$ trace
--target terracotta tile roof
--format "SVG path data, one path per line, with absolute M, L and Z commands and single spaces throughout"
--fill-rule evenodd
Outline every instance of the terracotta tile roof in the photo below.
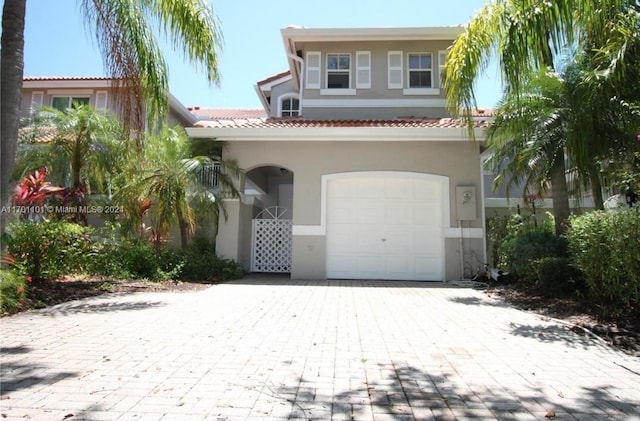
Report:
M 286 70 L 288 71 L 285 71 L 269 77 L 263 80 L 257 82 L 257 85 L 264 85 L 284 77 L 291 75 L 291 74 L 290 70 Z
M 492 108 L 486 108 L 484 109 L 477 109 L 475 110 L 471 113 L 473 117 L 493 117 L 495 114 L 496 110 Z
M 39 127 L 36 129 L 29 127 L 24 127 L 19 129 L 18 136 L 19 139 L 28 143 L 35 143 L 39 144 L 44 143 L 48 143 L 53 141 L 56 135 L 56 129 L 53 127 Z
M 267 114 L 264 109 L 252 109 L 230 108 L 202 108 L 195 106 L 187 107 L 188 110 L 198 118 L 202 120 L 223 120 L 246 119 L 266 118 Z
M 293 117 L 295 118 L 256 118 L 205 120 L 196 122 L 194 127 L 209 128 L 320 128 L 325 127 L 338 128 L 342 127 L 405 128 L 461 128 L 465 127 L 464 123 L 458 119 L 446 118 L 401 118 L 385 120 L 312 120 Z M 488 122 L 483 121 L 475 121 L 475 128 L 487 127 Z
M 83 77 L 77 76 L 26 76 L 22 79 L 25 81 L 53 81 L 76 80 L 111 80 L 114 79 L 110 77 L 98 76 L 81 76 Z

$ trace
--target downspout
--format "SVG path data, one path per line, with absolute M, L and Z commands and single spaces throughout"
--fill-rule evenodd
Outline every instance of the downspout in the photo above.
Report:
M 304 63 L 303 59 L 292 53 L 288 53 L 288 57 L 293 60 L 300 64 L 299 89 L 299 98 L 298 96 L 299 103 L 298 116 L 302 116 L 303 89 L 304 83 Z

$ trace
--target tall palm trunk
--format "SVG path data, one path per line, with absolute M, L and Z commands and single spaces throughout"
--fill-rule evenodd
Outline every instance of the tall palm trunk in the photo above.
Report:
M 2 22 L 1 54 L 0 75 L 1 80 L 0 95 L 1 100 L 0 107 L 0 130 L 1 134 L 0 149 L 0 204 L 4 205 L 9 196 L 9 181 L 15 162 L 21 103 L 22 97 L 22 85 L 24 73 L 24 35 L 26 4 L 26 0 L 5 0 L 3 9 Z M 0 232 L 4 232 L 6 220 L 6 213 L 0 213 Z
M 189 227 L 187 222 L 180 207 L 181 206 L 176 206 L 176 217 L 178 221 L 181 239 L 181 246 L 183 250 L 187 249 L 189 242 Z
M 570 213 L 566 175 L 566 169 L 564 157 L 561 148 L 556 154 L 551 166 L 549 174 L 551 183 L 553 203 L 553 212 L 555 220 L 555 231 L 557 235 L 564 233 L 566 230 L 565 222 L 568 220 Z
M 566 222 L 570 215 L 569 197 L 568 192 L 566 174 L 566 164 L 564 154 L 564 147 L 558 144 L 550 157 L 552 161 L 549 176 L 551 182 L 555 231 L 558 236 L 566 231 Z M 553 56 L 551 49 L 551 43 L 552 41 L 549 30 L 546 33 L 546 43 L 541 45 L 542 61 L 548 68 L 554 69 Z
M 600 175 L 594 163 L 589 166 L 589 175 L 594 204 L 595 209 L 604 210 L 604 203 L 602 191 L 602 185 Z

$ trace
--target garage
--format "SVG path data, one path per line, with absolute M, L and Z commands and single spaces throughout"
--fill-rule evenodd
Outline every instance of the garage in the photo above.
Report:
M 448 181 L 446 177 L 419 173 L 386 172 L 357 172 L 340 174 L 326 180 L 326 209 L 327 279 L 369 279 L 442 281 L 444 276 L 443 215 L 448 215 L 448 198 L 444 198 Z

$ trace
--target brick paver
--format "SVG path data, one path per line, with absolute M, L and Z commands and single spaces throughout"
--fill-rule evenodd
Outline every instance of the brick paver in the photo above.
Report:
M 361 281 L 290 281 L 284 278 L 250 277 L 192 293 L 146 293 L 86 299 L 1 319 L 1 377 L 0 412 L 3 419 L 65 420 L 407 420 L 455 419 L 544 420 L 551 410 L 560 420 L 640 419 L 640 359 L 623 354 L 551 320 L 512 308 L 475 290 L 412 282 Z

